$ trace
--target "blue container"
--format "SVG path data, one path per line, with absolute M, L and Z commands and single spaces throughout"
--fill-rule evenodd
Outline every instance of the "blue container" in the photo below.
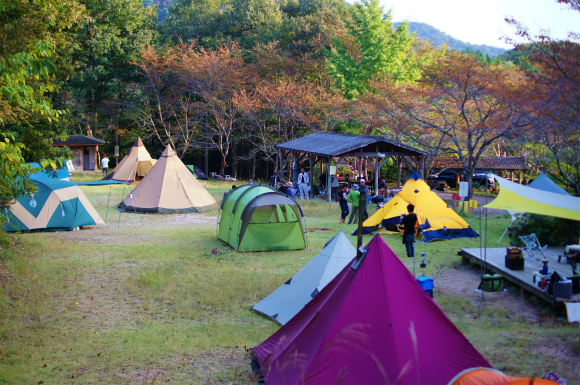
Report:
M 433 283 L 433 278 L 431 277 L 420 277 L 416 279 L 418 283 L 422 288 L 424 291 L 432 290 L 434 286 Z

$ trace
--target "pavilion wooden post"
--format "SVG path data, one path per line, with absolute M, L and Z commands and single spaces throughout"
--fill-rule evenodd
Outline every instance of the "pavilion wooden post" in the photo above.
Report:
M 278 149 L 277 160 L 278 164 L 278 168 L 280 171 L 280 178 L 283 178 L 283 166 L 284 158 L 281 149 Z
M 378 153 L 376 157 L 375 172 L 375 182 L 374 180 L 375 195 L 378 195 L 378 189 L 379 179 L 380 169 L 381 167 L 379 158 Z
M 312 189 L 313 185 L 314 170 L 313 169 L 312 157 L 311 154 L 308 154 L 309 168 L 308 172 L 309 178 L 309 186 L 308 193 L 310 197 L 314 197 L 311 194 Z
M 332 202 L 331 195 L 331 178 L 330 171 L 331 161 L 331 157 L 327 157 L 327 162 L 326 173 L 327 177 L 326 179 L 327 195 L 327 199 L 330 204 Z
M 397 187 L 398 189 L 401 185 L 401 180 L 402 162 L 402 157 L 400 156 L 398 157 L 397 158 Z
M 293 154 L 294 168 L 293 166 L 294 174 L 289 177 L 289 179 L 293 179 L 294 175 L 297 178 L 295 182 L 297 182 L 298 178 L 299 170 L 300 172 L 298 157 L 297 152 L 294 151 Z

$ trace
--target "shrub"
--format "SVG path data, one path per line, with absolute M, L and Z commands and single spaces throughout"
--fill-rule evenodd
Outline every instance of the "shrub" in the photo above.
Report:
M 525 213 L 523 214 L 516 214 L 516 219 L 508 229 L 508 235 L 510 239 L 510 245 L 519 247 L 523 246 L 518 236 L 527 235 L 535 233 L 542 246 L 548 244 L 551 246 L 565 246 L 568 242 L 569 227 L 574 223 L 574 239 L 578 239 L 580 234 L 579 227 L 572 221 L 565 219 Z

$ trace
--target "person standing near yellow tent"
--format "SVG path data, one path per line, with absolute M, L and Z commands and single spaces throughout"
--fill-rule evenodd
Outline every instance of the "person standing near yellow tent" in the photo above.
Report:
M 404 228 L 403 239 L 403 243 L 406 247 L 407 257 L 411 258 L 415 257 L 414 256 L 415 228 L 418 222 L 417 220 L 417 216 L 414 212 L 414 205 L 410 203 L 407 207 L 408 214 L 402 214 L 402 220 L 401 222 Z

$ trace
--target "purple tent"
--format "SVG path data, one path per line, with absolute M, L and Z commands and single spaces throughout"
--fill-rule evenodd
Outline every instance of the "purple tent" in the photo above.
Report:
M 414 277 L 379 235 L 366 246 L 368 252 L 366 256 L 347 267 L 292 319 L 261 344 L 253 348 L 254 355 L 261 368 L 266 384 L 447 384 L 456 374 L 469 367 L 492 367 L 463 335 L 429 296 L 417 283 Z

